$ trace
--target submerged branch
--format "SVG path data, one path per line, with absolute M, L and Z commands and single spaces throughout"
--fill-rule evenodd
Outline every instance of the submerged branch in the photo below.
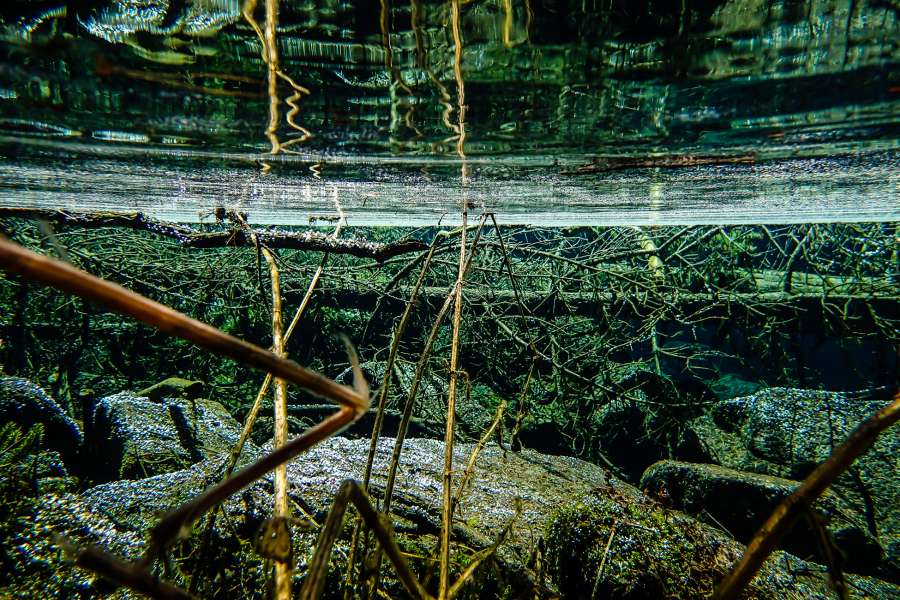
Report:
M 832 292 L 823 288 L 790 294 L 779 291 L 767 292 L 730 292 L 714 293 L 673 291 L 642 295 L 608 292 L 520 291 L 517 295 L 514 290 L 480 288 L 473 286 L 464 291 L 466 303 L 471 306 L 489 305 L 496 315 L 519 315 L 519 301 L 530 317 L 543 317 L 561 315 L 600 316 L 603 308 L 626 307 L 630 305 L 661 307 L 668 306 L 687 312 L 703 309 L 711 310 L 715 307 L 769 305 L 782 311 L 800 308 L 814 308 L 823 302 L 842 303 L 869 303 L 889 309 L 897 303 L 900 297 L 895 290 L 873 287 L 868 292 L 858 289 L 852 293 Z M 362 310 L 368 310 L 379 304 L 390 310 L 401 310 L 413 288 L 409 286 L 400 286 L 390 296 L 377 289 L 337 288 L 322 288 L 317 293 L 318 306 L 344 307 L 349 306 Z M 446 287 L 423 286 L 418 294 L 420 305 L 436 309 L 444 303 L 447 293 Z
M 603 173 L 613 171 L 629 169 L 660 168 L 684 168 L 700 166 L 739 165 L 752 165 L 756 163 L 756 156 L 754 152 L 738 155 L 696 155 L 686 154 L 682 155 L 614 156 L 599 156 L 593 157 L 591 162 L 572 169 L 562 171 L 562 175 L 573 175 Z
M 194 600 L 194 596 L 173 585 L 161 580 L 157 577 L 137 565 L 120 560 L 95 547 L 88 547 L 77 554 L 75 564 L 84 569 L 92 571 L 109 579 L 118 582 L 132 590 L 157 600 Z
M 207 232 L 199 231 L 187 226 L 151 218 L 140 212 L 78 212 L 44 209 L 0 208 L 0 218 L 42 219 L 62 225 L 71 225 L 87 228 L 122 227 L 146 231 L 174 239 L 184 248 L 205 249 L 229 247 L 256 247 L 252 235 L 243 228 L 237 227 L 222 231 Z M 400 255 L 419 252 L 429 247 L 419 240 L 405 240 L 392 243 L 379 243 L 358 239 L 338 239 L 329 234 L 316 231 L 269 230 L 254 230 L 258 242 L 268 247 L 350 255 L 360 258 L 370 258 L 381 262 Z

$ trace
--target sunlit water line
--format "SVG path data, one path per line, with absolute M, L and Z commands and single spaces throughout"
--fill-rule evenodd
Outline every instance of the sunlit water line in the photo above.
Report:
M 20 159 L 10 156 L 0 162 L 0 206 L 78 210 L 130 210 L 167 220 L 197 222 L 215 206 L 235 207 L 248 212 L 252 223 L 277 225 L 309 225 L 311 218 L 334 215 L 334 196 L 338 197 L 350 225 L 425 226 L 459 224 L 459 203 L 469 201 L 473 216 L 484 210 L 495 212 L 500 223 L 538 226 L 799 223 L 900 221 L 900 161 L 895 151 L 863 156 L 775 161 L 746 166 L 624 171 L 595 176 L 561 176 L 559 167 L 514 167 L 501 160 L 472 164 L 472 177 L 463 185 L 456 169 L 449 165 L 437 170 L 433 163 L 326 163 L 321 181 L 303 165 L 284 165 L 263 177 L 257 165 L 206 160 L 138 160 L 115 155 L 106 157 L 61 153 L 56 150 Z

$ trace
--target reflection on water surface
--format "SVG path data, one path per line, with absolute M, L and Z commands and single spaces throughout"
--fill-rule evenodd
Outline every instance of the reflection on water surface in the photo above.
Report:
M 459 169 L 435 168 L 433 161 L 482 160 L 472 175 L 473 193 L 510 222 L 521 222 L 522 207 L 538 207 L 541 218 L 587 222 L 722 220 L 733 202 L 736 221 L 813 219 L 809 211 L 787 214 L 783 203 L 791 198 L 825 207 L 820 220 L 895 218 L 898 85 L 896 68 L 900 30 L 896 9 L 878 2 L 762 2 L 743 0 L 704 3 L 519 1 L 501 0 L 463 3 L 454 22 L 450 3 L 425 1 L 368 3 L 280 1 L 268 17 L 265 6 L 232 1 L 100 0 L 90 3 L 15 2 L 1 9 L 0 145 L 6 157 L 2 178 L 8 204 L 111 206 L 119 201 L 98 171 L 121 174 L 130 195 L 140 193 L 146 176 L 165 198 L 202 164 L 182 198 L 181 219 L 218 200 L 251 205 L 275 222 L 295 221 L 298 206 L 319 195 L 318 175 L 333 183 L 351 206 L 362 196 L 393 199 L 359 215 L 362 223 L 374 222 L 398 209 L 418 221 L 431 220 L 459 196 Z M 638 157 L 748 156 L 760 167 L 735 168 L 641 169 L 605 176 L 570 178 L 559 174 L 606 155 Z M 839 157 L 872 153 L 875 157 L 840 162 L 780 164 L 791 157 Z M 68 170 L 73 157 L 86 157 L 68 182 L 55 180 L 53 170 Z M 251 182 L 273 168 L 272 185 Z M 280 190 L 304 185 L 315 191 L 289 194 Z M 146 208 L 164 212 L 151 191 Z M 374 164 L 363 169 L 352 166 L 362 159 Z

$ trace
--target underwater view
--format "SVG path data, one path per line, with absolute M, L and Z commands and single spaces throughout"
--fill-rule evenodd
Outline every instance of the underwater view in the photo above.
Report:
M 900 3 L 884 0 L 6 0 L 0 7 L 0 599 L 312 599 L 900 599 L 900 307 Z

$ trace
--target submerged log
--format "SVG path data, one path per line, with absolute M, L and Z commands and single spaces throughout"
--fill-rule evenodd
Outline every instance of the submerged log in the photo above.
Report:
M 544 317 L 562 315 L 592 316 L 627 307 L 650 310 L 666 308 L 684 313 L 703 311 L 707 314 L 732 310 L 744 306 L 757 308 L 770 306 L 778 311 L 808 309 L 821 309 L 823 304 L 869 307 L 881 311 L 887 316 L 899 313 L 900 297 L 897 293 L 884 293 L 828 294 L 821 289 L 817 292 L 789 293 L 782 292 L 704 293 L 661 292 L 657 294 L 625 294 L 584 292 L 520 291 L 519 296 L 528 314 Z M 411 289 L 401 285 L 386 297 L 380 290 L 337 287 L 323 287 L 316 292 L 316 301 L 319 306 L 350 307 L 362 310 L 372 310 L 380 300 L 383 309 L 391 310 L 402 308 Z M 494 314 L 518 314 L 518 304 L 513 290 L 491 289 L 470 287 L 464 290 L 464 301 L 467 306 L 489 305 Z M 447 297 L 446 287 L 426 286 L 419 291 L 417 303 L 422 307 L 438 308 Z
M 617 170 L 651 168 L 683 168 L 710 165 L 716 165 L 755 164 L 756 160 L 755 152 L 738 155 L 695 155 L 691 154 L 677 155 L 619 156 L 599 156 L 593 157 L 590 163 L 578 166 L 571 170 L 561 171 L 565 175 L 573 175 L 603 173 Z
M 182 247 L 204 249 L 231 247 L 255 246 L 252 236 L 244 229 L 237 227 L 211 232 L 199 231 L 184 225 L 154 219 L 141 212 L 84 212 L 56 210 L 0 207 L 0 218 L 16 218 L 48 221 L 61 225 L 72 225 L 85 228 L 120 227 L 146 231 L 176 240 Z M 392 243 L 378 243 L 360 239 L 337 239 L 323 232 L 266 229 L 254 231 L 260 243 L 267 247 L 351 255 L 360 258 L 370 258 L 381 262 L 399 255 L 427 250 L 426 244 L 417 240 L 404 240 Z

